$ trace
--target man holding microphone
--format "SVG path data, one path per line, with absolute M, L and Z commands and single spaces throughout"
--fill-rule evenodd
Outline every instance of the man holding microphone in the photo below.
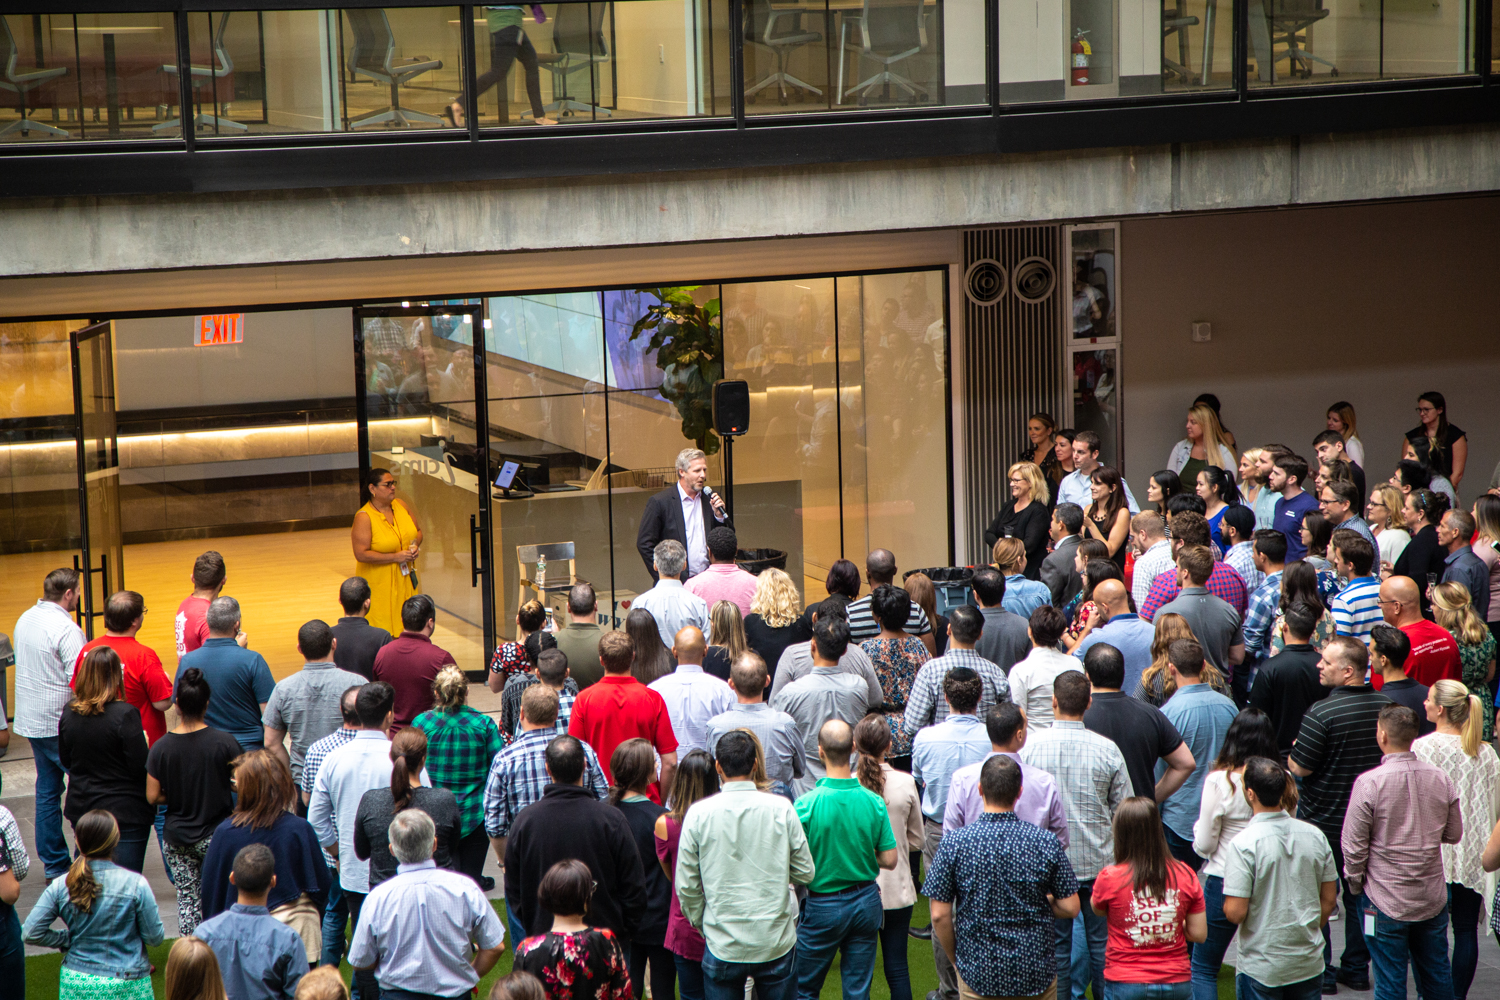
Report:
M 683 576 L 684 580 L 703 572 L 709 564 L 706 533 L 717 524 L 734 528 L 721 496 L 706 486 L 708 463 L 704 452 L 695 448 L 681 450 L 676 459 L 677 484 L 653 496 L 648 502 L 640 524 L 637 547 L 654 582 L 658 579 L 655 564 L 655 545 L 668 538 L 683 543 L 687 553 L 687 565 Z

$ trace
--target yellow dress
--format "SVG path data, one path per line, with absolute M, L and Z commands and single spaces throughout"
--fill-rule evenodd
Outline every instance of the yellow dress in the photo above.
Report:
M 370 625 L 384 629 L 395 637 L 403 631 L 401 612 L 403 603 L 417 592 L 410 575 L 402 572 L 402 567 L 395 563 L 376 564 L 356 562 L 356 574 L 367 580 L 371 589 L 371 608 L 367 617 Z M 371 550 L 378 553 L 393 554 L 407 548 L 417 539 L 417 528 L 403 504 L 397 499 L 392 504 L 395 526 L 369 502 L 358 512 L 368 516 L 371 526 Z

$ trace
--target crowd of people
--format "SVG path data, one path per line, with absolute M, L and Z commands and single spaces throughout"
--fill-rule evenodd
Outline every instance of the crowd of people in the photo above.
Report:
M 346 997 L 336 967 L 347 957 L 359 1000 L 466 997 L 511 946 L 514 970 L 493 988 L 505 1000 L 641 1000 L 741 1000 L 751 983 L 764 1000 L 815 999 L 836 960 L 845 1000 L 866 1000 L 879 962 L 892 1000 L 912 1000 L 907 937 L 930 940 L 939 984 L 928 1000 L 1012 997 L 1210 1000 L 1232 940 L 1241 1000 L 1296 1000 L 1374 985 L 1381 1000 L 1405 995 L 1408 964 L 1426 1000 L 1464 1000 L 1474 977 L 1482 916 L 1500 933 L 1500 900 L 1485 899 L 1486 875 L 1500 867 L 1500 760 L 1492 741 L 1500 498 L 1486 493 L 1467 514 L 1431 488 L 1435 474 L 1461 483 L 1465 440 L 1426 393 L 1423 436 L 1386 486 L 1365 493 L 1352 408 L 1339 403 L 1315 441 L 1319 470 L 1281 444 L 1236 451 L 1212 400 L 1196 402 L 1170 468 L 1151 477 L 1143 510 L 1088 431 L 1010 468 L 1010 502 L 990 528 L 993 564 L 971 568 L 968 603 L 940 607 L 934 582 L 882 549 L 828 568 L 825 599 L 806 606 L 784 571 L 738 569 L 735 529 L 716 501 L 650 549 L 654 586 L 636 599 L 622 630 L 601 630 L 594 588 L 580 581 L 568 591 L 565 623 L 528 602 L 487 668 L 500 719 L 468 706 L 469 679 L 433 638 L 438 608 L 416 591 L 401 601 L 397 634 L 372 624 L 369 578 L 344 581 L 338 622 L 308 621 L 297 634 L 303 668 L 278 682 L 249 643 L 218 552 L 200 556 L 176 619 L 177 675 L 136 638 L 147 610 L 142 595 L 123 590 L 106 601 L 103 636 L 87 644 L 74 621 L 80 573 L 55 569 L 16 626 L 16 729 L 36 748 L 36 851 L 49 884 L 22 924 L 14 907 L 31 862 L 12 816 L 0 807 L 0 975 L 24 984 L 23 943 L 62 949 L 62 998 L 151 997 L 149 948 L 164 940 L 163 920 L 142 872 L 152 830 L 176 892 L 178 934 L 165 970 L 169 1000 Z M 504 919 L 486 898 L 490 852 L 503 872 Z M 678 474 L 697 495 L 702 455 L 684 451 Z M 929 900 L 929 926 L 911 924 L 919 894 Z M 1328 922 L 1337 915 L 1344 941 L 1336 962 Z

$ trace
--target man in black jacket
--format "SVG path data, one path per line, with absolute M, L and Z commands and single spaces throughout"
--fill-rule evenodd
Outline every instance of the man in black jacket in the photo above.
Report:
M 1060 502 L 1054 510 L 1049 530 L 1054 550 L 1044 558 L 1040 571 L 1040 579 L 1051 591 L 1054 606 L 1061 607 L 1082 589 L 1081 576 L 1075 566 L 1075 555 L 1081 539 L 1079 535 L 1083 522 L 1083 509 L 1076 504 Z
M 654 564 L 654 547 L 664 539 L 676 539 L 687 549 L 687 565 L 683 579 L 688 579 L 703 571 L 708 565 L 707 532 L 716 526 L 735 527 L 717 493 L 710 499 L 702 492 L 707 478 L 707 462 L 705 453 L 697 449 L 683 449 L 676 458 L 677 484 L 653 496 L 648 502 L 640 524 L 637 547 L 654 582 L 658 579 Z
M 551 928 L 553 916 L 539 905 L 537 891 L 544 875 L 558 860 L 579 859 L 589 867 L 597 886 L 589 904 L 588 922 L 592 926 L 607 927 L 624 941 L 630 941 L 647 904 L 644 872 L 635 840 L 623 813 L 582 786 L 585 758 L 582 744 L 573 736 L 559 736 L 546 745 L 545 767 L 553 782 L 545 787 L 542 798 L 522 810 L 511 827 L 505 851 L 505 894 L 508 910 L 517 916 L 527 934 L 542 934 Z

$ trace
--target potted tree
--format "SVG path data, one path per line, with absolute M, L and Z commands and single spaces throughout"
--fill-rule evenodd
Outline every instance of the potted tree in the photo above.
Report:
M 684 436 L 707 454 L 716 453 L 720 443 L 712 428 L 712 386 L 724 376 L 720 298 L 713 298 L 699 305 L 691 294 L 702 286 L 675 286 L 643 289 L 641 293 L 656 297 L 657 303 L 647 307 L 646 314 L 635 322 L 630 337 L 632 341 L 650 332 L 647 349 L 656 352 L 656 365 L 664 373 L 660 392 L 678 411 Z

